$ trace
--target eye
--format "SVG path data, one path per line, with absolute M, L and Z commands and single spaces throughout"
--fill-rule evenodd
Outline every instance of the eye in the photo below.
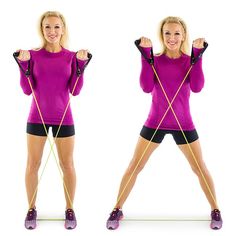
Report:
M 56 25 L 58 26 L 55 26 L 55 29 L 60 29 L 60 26 Z
M 45 26 L 45 29 L 50 29 L 50 26 L 46 25 L 48 26 Z
M 181 33 L 177 32 L 174 34 L 179 36 L 180 34 Z
M 165 32 L 165 35 L 170 35 L 170 32 Z

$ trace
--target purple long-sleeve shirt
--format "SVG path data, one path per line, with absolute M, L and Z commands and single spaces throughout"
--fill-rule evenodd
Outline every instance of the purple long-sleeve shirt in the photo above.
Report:
M 69 99 L 69 95 L 72 91 L 77 79 L 76 68 L 76 61 L 77 59 L 80 70 L 86 62 L 78 60 L 75 53 L 63 48 L 60 52 L 54 53 L 48 52 L 43 48 L 37 51 L 30 50 L 31 59 L 30 62 L 30 68 L 31 74 L 29 78 L 33 87 L 34 92 L 45 123 L 55 125 L 59 125 Z M 28 123 L 42 123 L 34 98 L 33 97 L 30 112 L 28 118 Z M 23 72 L 20 70 L 21 75 L 20 84 L 24 93 L 28 95 L 32 93 L 28 80 Z M 74 122 L 70 105 L 63 121 L 62 125 L 73 125 Z M 73 95 L 77 95 L 79 94 L 83 84 L 83 73 L 79 79 L 74 91 Z M 27 69 L 28 63 L 27 61 L 20 61 L 20 63 L 25 70 Z
M 202 58 L 193 66 L 189 75 L 182 86 L 172 105 L 172 106 L 181 125 L 183 130 L 191 130 L 195 129 L 190 112 L 189 100 L 191 91 L 195 92 L 200 92 L 204 85 L 204 77 L 202 69 Z M 176 59 L 172 59 L 163 54 L 155 56 L 154 63 L 157 73 L 169 99 L 170 103 L 190 67 L 190 58 L 188 55 L 184 54 L 180 57 Z M 144 125 L 150 128 L 157 128 L 161 120 L 169 105 L 151 67 L 146 60 L 142 56 L 142 67 L 140 77 L 140 85 L 144 92 L 152 94 L 152 103 L 148 117 Z M 159 129 L 170 130 L 180 130 L 176 120 L 170 108 L 167 114 L 160 126 Z M 150 55 L 150 48 L 143 48 L 146 55 Z M 194 48 L 194 55 L 198 55 L 201 50 Z

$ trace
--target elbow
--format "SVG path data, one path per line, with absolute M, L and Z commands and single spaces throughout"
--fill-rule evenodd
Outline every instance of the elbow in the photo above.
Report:
M 79 95 L 82 87 L 78 86 L 80 87 L 70 88 L 69 91 L 72 96 L 76 96 Z
M 195 93 L 197 93 L 201 92 L 202 88 L 203 90 L 204 84 L 200 84 L 198 85 L 191 86 L 191 91 Z
M 26 86 L 25 86 L 21 84 L 21 86 L 22 90 L 25 95 L 31 95 L 32 93 L 32 91 L 30 87 Z
M 69 87 L 69 92 L 70 92 L 72 96 L 76 96 L 79 95 L 80 92 L 83 86 L 83 78 L 82 75 L 78 81 L 78 77 L 77 80 L 75 82 L 70 84 Z
M 143 92 L 148 93 L 152 92 L 154 85 L 149 83 L 146 83 L 146 80 L 144 83 L 141 79 L 140 81 L 140 87 L 142 88 Z
M 147 93 L 151 93 L 152 92 L 152 88 L 148 87 L 142 87 L 143 92 Z
M 80 91 L 74 91 L 73 94 L 71 90 L 70 92 L 72 96 L 75 96 L 79 95 Z
M 24 94 L 29 95 L 30 95 L 32 94 L 32 90 L 30 85 L 29 82 L 30 81 L 26 82 L 25 78 L 22 78 L 20 81 L 20 85 Z M 34 84 L 32 80 L 31 84 L 34 89 Z
M 29 96 L 30 95 L 32 94 L 32 91 L 27 89 L 23 89 L 24 94 Z

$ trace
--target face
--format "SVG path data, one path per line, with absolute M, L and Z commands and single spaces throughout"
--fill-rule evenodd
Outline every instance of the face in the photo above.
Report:
M 56 44 L 60 43 L 61 38 L 64 32 L 63 25 L 63 24 L 60 18 L 56 17 L 47 17 L 43 20 L 42 24 L 42 28 L 44 37 L 47 42 L 51 44 Z
M 173 52 L 178 51 L 179 51 L 182 43 L 184 40 L 184 31 L 182 25 L 181 25 L 177 23 L 165 23 L 163 27 L 163 34 L 164 44 L 168 51 L 169 50 Z

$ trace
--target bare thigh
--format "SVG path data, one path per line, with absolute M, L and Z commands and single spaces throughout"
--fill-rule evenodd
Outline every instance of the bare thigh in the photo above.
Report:
M 60 162 L 62 168 L 66 168 L 72 165 L 73 165 L 73 160 L 74 142 L 74 136 L 69 136 L 71 137 L 61 138 L 57 138 L 56 141 L 56 145 L 59 158 Z
M 28 159 L 27 164 L 35 167 L 39 167 L 42 158 L 44 146 L 46 141 L 47 137 L 39 136 L 28 134 L 27 135 L 27 141 Z
M 140 136 L 137 143 L 132 160 L 131 161 L 128 168 L 128 171 L 131 171 L 130 170 L 139 172 L 143 169 L 150 157 L 153 152 L 159 145 L 158 143 L 150 142 Z

